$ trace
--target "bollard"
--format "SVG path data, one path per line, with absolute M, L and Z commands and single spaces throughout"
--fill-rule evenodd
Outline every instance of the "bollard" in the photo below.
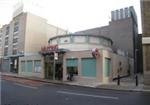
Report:
M 117 85 L 120 85 L 120 75 L 118 75 L 118 78 Z
M 136 86 L 138 86 L 138 76 L 137 75 L 135 76 L 136 82 Z

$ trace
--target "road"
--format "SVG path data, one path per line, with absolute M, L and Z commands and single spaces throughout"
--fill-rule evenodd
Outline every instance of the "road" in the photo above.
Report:
M 2 101 L 1 105 L 150 105 L 150 93 L 138 92 L 130 92 L 120 91 L 108 90 L 89 88 L 79 87 L 75 86 L 59 85 L 47 83 L 40 82 L 28 80 L 21 79 L 15 78 L 6 78 L 6 77 L 1 80 L 1 94 L 2 96 L 1 101 Z

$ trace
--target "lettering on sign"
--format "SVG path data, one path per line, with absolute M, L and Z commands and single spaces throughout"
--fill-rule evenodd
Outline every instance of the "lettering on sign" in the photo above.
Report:
M 47 46 L 41 47 L 41 51 L 42 53 L 47 52 L 51 52 L 59 50 L 58 49 L 58 45 L 49 45 Z

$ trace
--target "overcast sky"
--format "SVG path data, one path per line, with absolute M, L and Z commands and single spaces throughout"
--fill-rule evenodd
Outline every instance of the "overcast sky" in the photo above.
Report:
M 139 29 L 139 33 L 141 33 L 141 24 L 140 5 L 140 0 L 24 0 L 24 1 L 32 3 L 38 7 L 39 7 L 38 12 L 38 13 L 42 13 L 38 15 L 40 15 L 48 20 L 48 23 L 55 25 L 62 28 L 67 29 L 72 32 L 97 27 L 108 25 L 108 24 L 110 20 L 110 12 L 113 10 L 131 6 L 134 6 L 136 12 L 138 17 Z M 9 23 L 12 18 L 13 8 L 13 7 L 19 0 L 0 0 L 0 14 L 1 12 L 0 19 L 0 24 L 5 24 Z

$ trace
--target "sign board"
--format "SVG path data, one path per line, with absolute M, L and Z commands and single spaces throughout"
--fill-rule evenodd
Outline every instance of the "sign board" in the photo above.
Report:
M 49 52 L 54 52 L 58 50 L 58 45 L 50 45 L 42 47 L 41 46 L 41 51 L 42 53 Z

